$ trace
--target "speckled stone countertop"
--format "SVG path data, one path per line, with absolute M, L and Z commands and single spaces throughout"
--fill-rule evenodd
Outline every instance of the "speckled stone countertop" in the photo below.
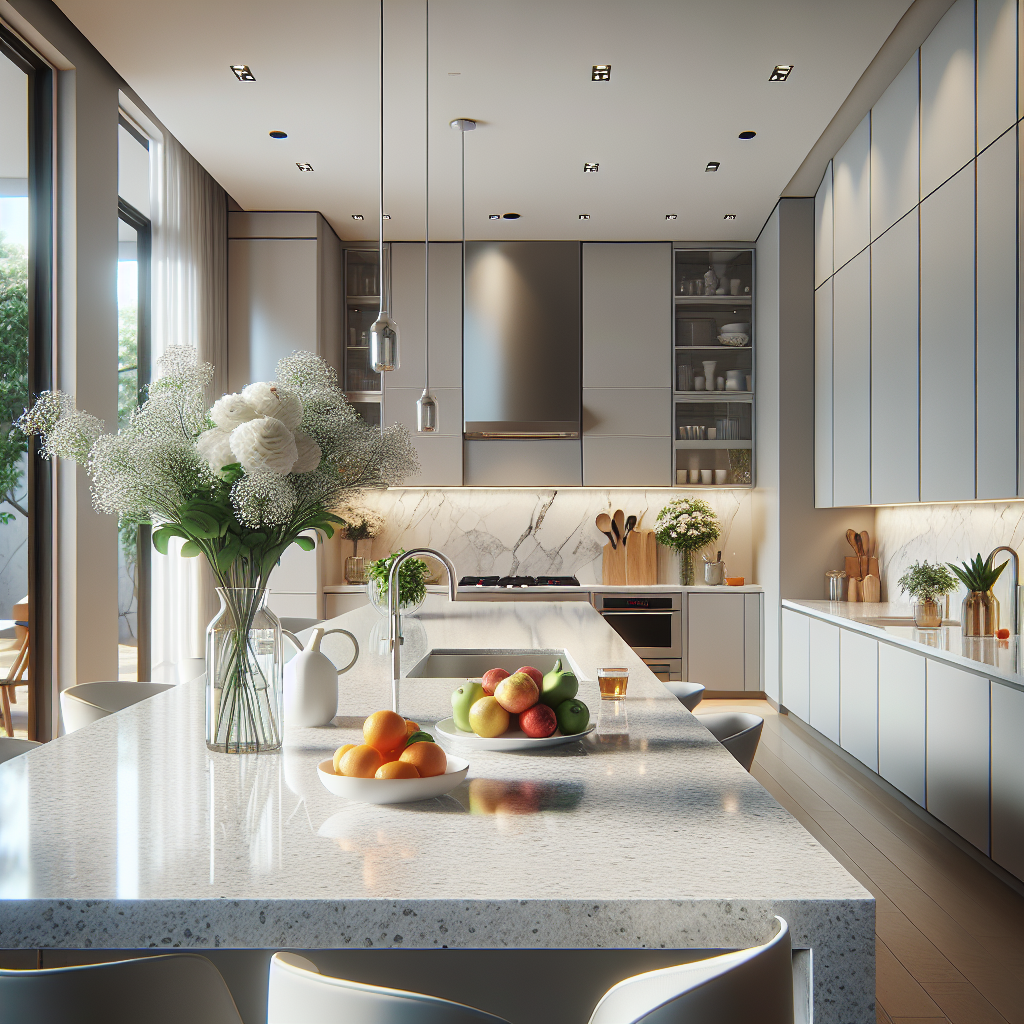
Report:
M 921 654 L 985 676 L 1018 689 L 1024 689 L 1024 652 L 1019 634 L 1003 641 L 996 638 L 964 637 L 959 620 L 937 629 L 918 629 L 913 625 L 911 605 L 892 602 L 866 603 L 832 602 L 821 600 L 783 600 L 782 606 L 889 642 Z M 895 624 L 888 619 L 905 618 L 907 624 Z
M 388 661 L 379 648 L 386 621 L 368 606 L 331 621 L 357 634 L 364 651 L 354 670 L 340 678 L 340 715 L 330 727 L 288 730 L 282 752 L 245 757 L 209 753 L 204 743 L 204 684 L 189 682 L 0 766 L 0 947 L 140 948 L 215 947 L 740 947 L 768 939 L 775 913 L 791 922 L 794 946 L 813 948 L 815 1021 L 874 1021 L 874 900 L 684 709 L 589 605 L 576 602 L 448 602 L 431 595 L 418 615 L 405 621 L 404 667 L 412 667 L 430 648 L 566 649 L 582 675 L 580 691 L 599 727 L 588 739 L 538 754 L 469 753 L 469 779 L 447 797 L 412 805 L 379 807 L 346 802 L 323 789 L 314 767 L 342 743 L 354 741 L 367 713 L 391 705 Z M 401 683 L 399 711 L 427 726 L 449 715 L 453 680 L 409 679 Z M 596 668 L 619 663 L 630 667 L 628 697 L 618 705 L 598 700 Z M 323 646 L 340 663 L 349 659 L 348 640 L 334 635 Z

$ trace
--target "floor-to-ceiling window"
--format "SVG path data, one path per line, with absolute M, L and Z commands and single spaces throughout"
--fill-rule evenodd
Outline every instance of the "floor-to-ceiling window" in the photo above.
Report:
M 35 395 L 51 386 L 51 329 L 52 84 L 50 69 L 16 38 L 0 27 L 0 680 L 16 678 L 24 683 L 13 691 L 12 719 L 16 733 L 48 739 L 52 717 L 52 696 L 49 691 L 51 630 L 50 599 L 51 546 L 50 514 L 52 507 L 50 467 L 32 456 L 35 449 L 13 425 Z
M 118 423 L 122 426 L 144 398 L 150 378 L 150 278 L 149 161 L 148 138 L 122 114 L 118 130 L 119 161 L 118 246 Z M 119 680 L 150 679 L 150 528 L 122 523 L 119 528 L 118 560 Z

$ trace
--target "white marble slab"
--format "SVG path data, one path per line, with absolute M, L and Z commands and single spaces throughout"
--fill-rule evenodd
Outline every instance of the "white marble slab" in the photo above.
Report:
M 405 622 L 404 665 L 409 668 L 433 647 L 567 649 L 584 676 L 580 691 L 600 726 L 587 740 L 538 755 L 473 753 L 468 781 L 449 796 L 415 805 L 384 807 L 351 804 L 326 792 L 315 776 L 315 763 L 355 738 L 365 715 L 391 702 L 387 659 L 377 651 L 384 621 L 369 606 L 334 620 L 359 635 L 365 654 L 340 682 L 340 717 L 328 728 L 288 730 L 283 752 L 247 757 L 213 754 L 205 748 L 203 682 L 188 683 L 0 766 L 0 947 L 613 947 L 739 947 L 767 939 L 776 913 L 790 921 L 795 945 L 814 949 L 815 1021 L 874 1021 L 874 903 L 870 895 L 677 702 L 588 604 L 447 601 L 431 595 L 418 616 Z M 414 679 L 401 683 L 400 711 L 427 726 L 449 714 L 452 681 Z M 627 664 L 632 676 L 622 705 L 601 704 L 593 679 L 602 664 Z M 347 661 L 342 637 L 324 643 Z
M 1008 639 L 963 637 L 960 624 L 923 631 L 911 625 L 876 625 L 871 622 L 872 617 L 912 617 L 911 605 L 890 602 L 872 603 L 782 600 L 783 606 L 889 642 L 921 654 L 977 673 L 1019 689 L 1024 689 L 1024 652 L 1019 634 Z

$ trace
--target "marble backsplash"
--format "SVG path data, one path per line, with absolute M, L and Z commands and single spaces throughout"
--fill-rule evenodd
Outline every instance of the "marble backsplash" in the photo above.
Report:
M 985 557 L 996 547 L 1005 544 L 1024 554 L 1024 501 L 1011 502 L 881 507 L 875 510 L 875 534 L 877 539 L 884 600 L 908 601 L 900 592 L 897 581 L 907 568 L 917 560 L 960 563 L 980 553 Z M 963 587 L 950 599 L 951 613 L 958 610 Z M 1006 584 L 1001 578 L 995 589 L 1002 600 Z
M 607 541 L 594 525 L 597 513 L 619 509 L 641 520 L 638 528 L 653 529 L 658 512 L 669 502 L 687 494 L 677 489 L 486 489 L 482 488 L 432 489 L 395 488 L 369 497 L 366 503 L 384 515 L 387 525 L 371 546 L 374 559 L 401 548 L 430 545 L 451 557 L 460 575 L 575 575 L 582 584 L 602 582 L 602 547 Z M 731 574 L 742 575 L 752 582 L 751 492 L 725 488 L 698 492 L 712 505 L 723 527 L 722 537 L 716 547 L 721 549 Z M 659 583 L 678 583 L 678 556 L 659 546 Z

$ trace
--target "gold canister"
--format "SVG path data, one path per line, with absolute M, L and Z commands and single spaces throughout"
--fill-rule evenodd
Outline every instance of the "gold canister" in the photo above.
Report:
M 364 558 L 360 556 L 348 556 L 345 561 L 344 569 L 347 582 L 351 584 L 362 584 L 366 582 L 367 578 Z
M 999 603 L 991 589 L 985 592 L 970 591 L 963 600 L 961 613 L 962 631 L 963 635 L 969 637 L 993 637 L 999 627 Z

